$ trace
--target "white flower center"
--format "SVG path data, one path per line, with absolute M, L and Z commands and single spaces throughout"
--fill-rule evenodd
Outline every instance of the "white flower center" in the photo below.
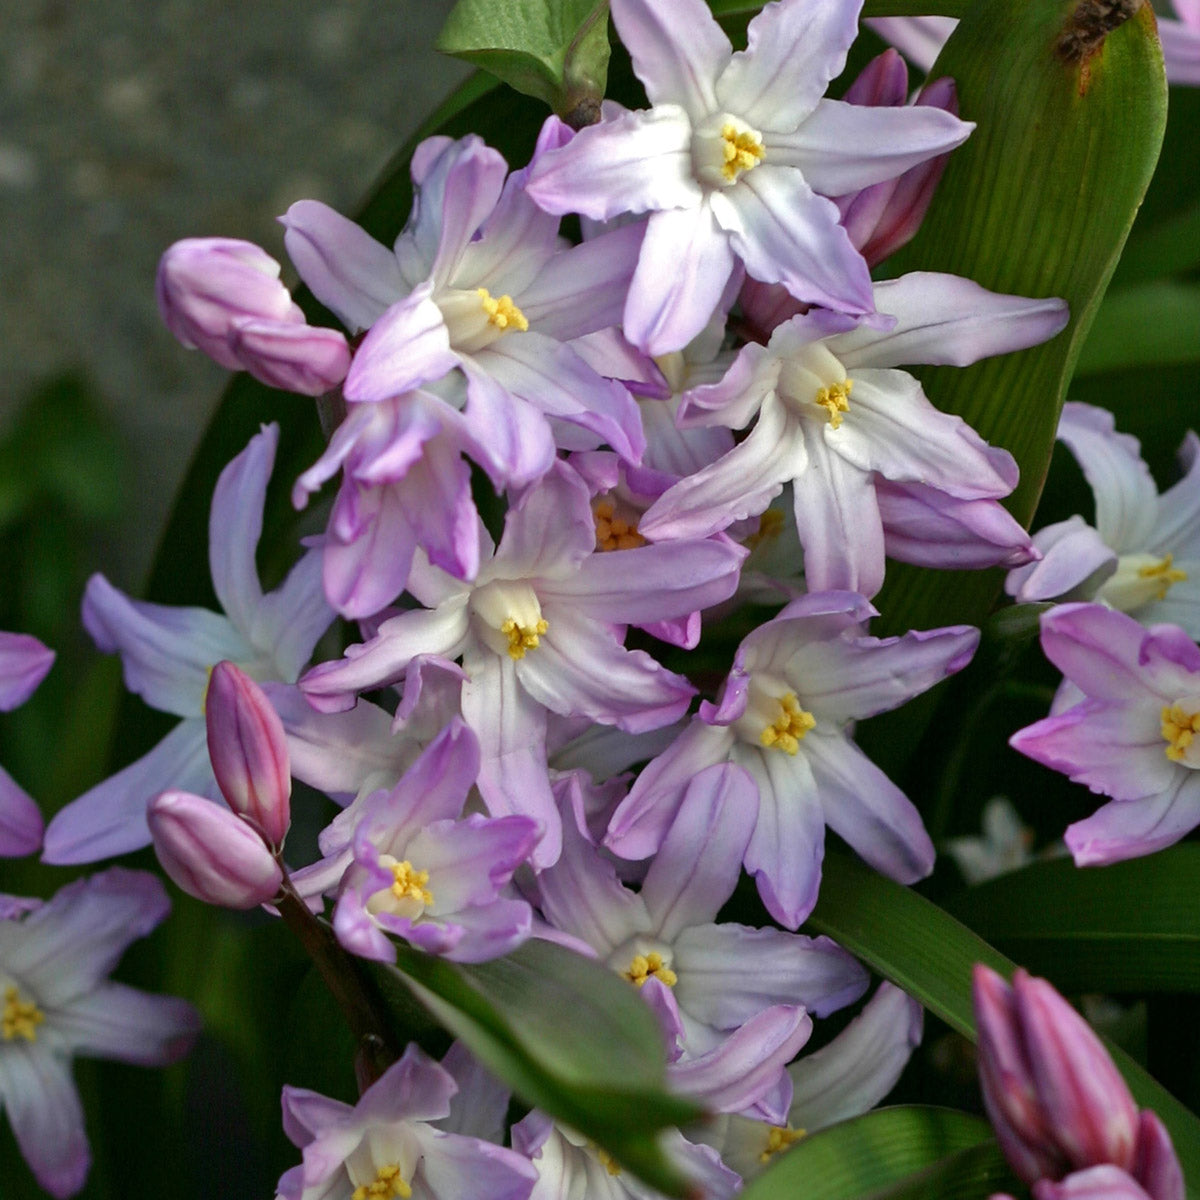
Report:
M 656 939 L 641 936 L 626 940 L 608 956 L 608 964 L 639 990 L 651 978 L 656 978 L 668 987 L 674 987 L 677 982 L 677 975 L 671 968 L 673 958 L 671 948 L 666 944 Z
M 816 724 L 814 715 L 802 708 L 796 695 L 785 681 L 769 674 L 758 674 L 751 677 L 745 713 L 731 725 L 735 733 L 746 743 L 768 749 L 775 749 L 792 756 L 798 753 L 800 742 Z
M 448 289 L 434 297 L 446 323 L 452 348 L 466 355 L 478 352 L 508 333 L 528 331 L 529 322 L 509 294 L 494 297 L 484 288 L 471 289 Z
M 429 881 L 429 871 L 416 869 L 407 859 L 402 861 L 389 854 L 380 854 L 379 859 L 380 865 L 392 872 L 393 882 L 370 896 L 366 905 L 367 911 L 373 915 L 384 912 L 414 921 L 421 917 L 427 907 L 433 904 L 433 895 L 426 886 Z
M 777 386 L 777 394 L 789 408 L 799 416 L 825 420 L 834 431 L 841 426 L 844 414 L 850 411 L 850 397 L 854 382 L 847 375 L 843 365 L 823 343 L 817 342 L 804 347 L 799 353 L 783 361 Z
M 710 187 L 726 188 L 734 185 L 743 174 L 757 166 L 765 157 L 761 134 L 738 118 L 727 113 L 720 113 L 710 118 L 693 132 L 691 149 L 694 175 L 699 182 Z
M 45 1021 L 45 1015 L 38 1005 L 14 983 L 6 981 L 0 984 L 0 1042 L 23 1040 L 31 1043 L 37 1041 L 38 1027 Z
M 471 595 L 470 606 L 477 618 L 476 630 L 482 641 L 498 654 L 506 653 L 515 661 L 540 645 L 540 637 L 548 631 L 548 622 L 543 618 L 537 595 L 529 584 L 519 581 L 498 580 L 476 588 Z
M 1185 581 L 1188 577 L 1187 572 L 1173 565 L 1173 556 L 1168 554 L 1161 558 L 1148 554 L 1120 555 L 1116 572 L 1104 582 L 1095 598 L 1123 612 L 1131 612 L 1152 602 L 1164 600 L 1170 588 L 1176 583 Z

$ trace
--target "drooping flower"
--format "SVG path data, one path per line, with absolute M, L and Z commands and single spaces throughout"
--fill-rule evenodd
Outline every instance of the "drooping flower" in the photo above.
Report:
M 199 1024 L 196 1012 L 180 999 L 148 994 L 106 978 L 128 945 L 153 930 L 166 916 L 170 906 L 163 886 L 150 874 L 116 868 L 66 886 L 47 902 L 30 901 L 0 915 L 0 1104 L 7 1114 L 19 1147 L 41 1186 L 55 1197 L 70 1197 L 83 1187 L 90 1161 L 82 1107 L 69 1069 L 73 1056 L 108 1058 L 148 1066 L 162 1066 L 179 1059 L 189 1049 Z
M 655 853 L 677 810 L 685 785 L 697 772 L 714 763 L 731 761 L 749 770 L 759 787 L 759 816 L 743 859 L 771 916 L 789 928 L 797 928 L 816 903 L 827 824 L 878 870 L 903 883 L 914 882 L 931 871 L 935 852 L 917 810 L 902 792 L 853 744 L 848 731 L 853 722 L 896 707 L 967 665 L 978 643 L 978 631 L 962 625 L 882 639 L 865 634 L 865 622 L 876 612 L 860 595 L 826 591 L 798 598 L 742 641 L 718 703 L 708 703 L 676 741 L 645 768 L 613 818 L 605 843 L 624 858 L 643 859 Z
M 625 333 L 652 355 L 680 349 L 705 326 L 739 260 L 756 280 L 783 284 L 799 299 L 849 313 L 868 314 L 874 309 L 867 266 L 851 244 L 829 195 L 841 195 L 889 179 L 960 144 L 974 127 L 937 108 L 868 108 L 822 98 L 828 83 L 840 72 L 857 30 L 859 0 L 787 0 L 767 5 L 749 26 L 747 50 L 736 53 L 703 0 L 612 0 L 612 16 L 653 107 L 632 113 L 608 105 L 605 119 L 539 159 L 530 175 L 529 192 L 546 209 L 605 221 L 624 212 L 651 213 L 624 313 Z
M 156 794 L 172 788 L 214 798 L 220 795 L 207 750 L 204 701 L 210 670 L 221 660 L 230 660 L 253 679 L 294 682 L 333 616 L 322 593 L 320 553 L 307 552 L 276 591 L 263 594 L 254 557 L 262 526 L 263 507 L 279 434 L 277 425 L 266 426 L 222 472 L 214 492 L 209 525 L 209 556 L 213 585 L 225 615 L 198 608 L 177 608 L 131 600 L 97 574 L 89 581 L 83 605 L 83 622 L 101 649 L 121 654 L 126 686 L 155 708 L 184 718 L 152 751 L 70 803 L 53 818 L 47 830 L 44 859 L 56 863 L 86 862 L 126 852 L 150 843 L 145 806 Z
M 1200 439 L 1189 431 L 1179 451 L 1184 477 L 1160 495 L 1141 454 L 1137 438 L 1116 432 L 1114 416 L 1105 410 L 1077 402 L 1065 403 L 1057 434 L 1079 463 L 1095 497 L 1095 526 L 1090 526 L 1077 516 L 1039 530 L 1033 540 L 1043 556 L 1040 562 L 1011 572 L 1005 584 L 1010 595 L 1023 602 L 1054 599 L 1095 600 L 1132 615 L 1145 625 L 1166 621 L 1183 627 L 1194 638 L 1200 637 Z
M 42 681 L 54 662 L 55 654 L 31 635 L 0 632 L 0 711 L 9 711 L 23 704 Z M 0 766 L 0 857 L 19 857 L 35 852 L 42 843 L 43 819 L 35 801 Z
M 1176 842 L 1200 823 L 1200 740 L 1200 649 L 1187 633 L 1175 625 L 1155 625 L 1148 630 L 1131 617 L 1097 604 L 1062 604 L 1041 615 L 1041 645 L 1045 654 L 1083 699 L 1015 733 L 1009 742 L 1016 750 L 1112 799 L 1092 816 L 1069 826 L 1064 838 L 1078 866 L 1101 865 L 1152 853 Z

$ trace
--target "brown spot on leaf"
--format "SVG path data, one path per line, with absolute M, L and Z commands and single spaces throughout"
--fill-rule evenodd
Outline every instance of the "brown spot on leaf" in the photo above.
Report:
M 1099 52 L 1107 35 L 1135 14 L 1145 0 L 1078 0 L 1055 45 L 1056 54 L 1067 63 L 1082 66 L 1086 75 L 1080 86 L 1086 91 L 1087 61 Z

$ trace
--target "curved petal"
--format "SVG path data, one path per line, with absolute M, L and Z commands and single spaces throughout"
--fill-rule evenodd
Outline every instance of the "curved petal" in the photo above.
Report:
M 146 818 L 147 804 L 158 793 L 170 789 L 195 793 L 216 800 L 220 794 L 209 762 L 204 718 L 200 716 L 183 720 L 147 754 L 63 807 L 48 824 L 43 845 L 43 861 L 55 864 L 88 863 L 147 846 L 151 840 Z
M 1118 570 L 1118 556 L 1103 540 L 1098 532 L 1077 516 L 1039 530 L 1033 542 L 1042 555 L 1041 561 L 1011 572 L 1006 580 L 1005 591 L 1020 603 L 1056 599 L 1073 592 L 1077 595 L 1094 596 L 1099 585 Z
M 465 414 L 466 431 L 471 441 L 469 448 L 472 458 L 482 466 L 498 489 L 505 487 L 521 487 L 539 478 L 550 468 L 557 454 L 546 417 L 534 406 L 516 397 L 495 378 L 470 359 L 465 358 L 459 363 L 467 381 L 468 405 Z
M 22 857 L 36 852 L 41 845 L 44 827 L 42 816 L 36 803 L 11 777 L 4 769 L 0 766 L 0 857 Z
M 1184 22 L 1175 22 L 1166 18 L 1160 19 L 1158 27 L 1161 40 L 1167 79 L 1173 83 L 1191 86 L 1200 85 L 1200 20 L 1196 19 L 1190 0 L 1175 0 L 1177 11 L 1189 18 Z
M 881 18 L 868 19 L 865 24 L 882 38 L 894 46 L 918 67 L 927 72 L 931 69 L 944 44 L 957 25 L 957 18 L 920 16 L 915 17 Z
M 799 169 L 808 185 L 822 195 L 841 196 L 899 176 L 911 168 L 963 144 L 975 126 L 935 106 L 870 107 L 833 100 L 822 100 L 794 132 L 771 133 L 764 136 L 765 162 Z
M 748 26 L 746 50 L 736 53 L 718 81 L 716 90 L 721 106 L 762 131 L 791 130 L 814 110 L 831 81 L 843 71 L 849 47 L 857 35 L 861 0 L 793 0 L 764 7 Z
M 264 596 L 250 631 L 252 641 L 268 653 L 284 682 L 294 682 L 311 656 L 317 642 L 333 620 L 333 613 L 324 592 L 322 581 L 322 553 L 314 550 L 307 553 L 295 564 L 280 587 Z
M 10 711 L 22 704 L 31 696 L 50 669 L 55 659 L 55 653 L 31 635 L 0 632 L 0 711 Z
M 108 983 L 73 1000 L 55 1013 L 55 1031 L 64 1037 L 75 1053 L 147 1066 L 163 1066 L 178 1060 L 189 1051 L 200 1028 L 200 1014 L 188 1003 L 175 997 L 154 995 L 117 983 Z
M 652 356 L 681 350 L 707 326 L 737 263 L 727 234 L 718 224 L 711 205 L 703 198 L 699 203 L 652 213 L 648 220 L 636 268 L 631 280 L 624 309 L 624 329 L 628 339 Z

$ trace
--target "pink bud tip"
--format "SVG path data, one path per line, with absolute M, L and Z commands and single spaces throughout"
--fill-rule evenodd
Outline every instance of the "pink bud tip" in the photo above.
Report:
M 282 723 L 262 689 L 232 662 L 222 661 L 213 668 L 205 701 L 208 748 L 216 780 L 232 811 L 248 819 L 276 849 L 282 846 L 290 821 L 291 775 L 286 739 Z
M 269 901 L 279 893 L 283 871 L 260 835 L 247 822 L 211 800 L 185 792 L 165 792 L 148 805 L 147 818 L 157 856 L 168 876 L 184 891 L 205 903 L 244 910 Z

